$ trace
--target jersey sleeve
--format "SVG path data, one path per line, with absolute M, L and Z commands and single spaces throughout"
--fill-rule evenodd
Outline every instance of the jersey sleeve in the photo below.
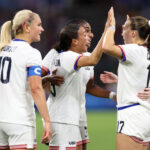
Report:
M 90 66 L 90 78 L 93 78 L 94 76 L 94 67 L 92 66 Z M 82 54 L 85 56 L 90 56 L 92 54 L 90 52 L 86 52 Z
M 125 62 L 129 62 L 127 63 L 134 62 L 136 59 L 137 55 L 136 51 L 137 45 L 133 44 L 128 44 L 124 45 L 119 45 L 117 46 L 121 49 L 122 55 L 122 60 L 120 61 Z
M 79 59 L 81 59 L 79 58 L 83 56 L 83 54 L 80 54 L 70 51 L 66 52 L 63 53 L 65 53 L 62 59 L 61 60 L 61 61 L 63 68 L 69 72 L 77 70 L 77 65 Z
M 53 65 L 53 63 L 54 57 L 59 53 L 54 49 L 53 49 L 49 51 L 42 61 L 42 69 L 43 69 L 48 73 L 50 73 L 52 65 Z
M 32 49 L 28 55 L 26 64 L 27 70 L 27 75 L 28 77 L 36 75 L 41 76 L 41 69 L 42 59 L 41 54 L 38 50 L 34 49 Z
M 41 54 L 38 50 L 34 49 L 28 54 L 26 65 L 27 68 L 31 66 L 40 66 L 41 68 L 42 60 Z

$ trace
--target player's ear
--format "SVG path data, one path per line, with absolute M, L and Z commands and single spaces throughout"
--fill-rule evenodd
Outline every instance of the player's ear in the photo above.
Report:
M 24 31 L 25 32 L 29 33 L 30 31 L 30 26 L 27 24 L 26 23 L 23 27 Z
M 78 40 L 76 39 L 72 39 L 72 46 L 74 46 L 78 45 Z

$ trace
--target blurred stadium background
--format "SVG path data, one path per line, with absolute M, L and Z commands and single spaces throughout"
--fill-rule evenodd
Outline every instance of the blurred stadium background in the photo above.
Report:
M 33 46 L 40 50 L 43 58 L 47 53 L 54 45 L 57 39 L 57 34 L 60 29 L 69 19 L 76 18 L 82 18 L 88 21 L 91 25 L 94 36 L 91 47 L 89 51 L 93 50 L 102 34 L 107 16 L 108 9 L 112 6 L 114 6 L 115 13 L 116 19 L 116 23 L 117 28 L 115 36 L 116 40 L 116 44 L 122 44 L 123 42 L 121 35 L 121 27 L 125 20 L 127 13 L 131 16 L 137 15 L 141 15 L 146 17 L 150 19 L 149 13 L 150 11 L 150 0 L 0 0 L 0 25 L 6 21 L 12 19 L 14 15 L 18 10 L 25 9 L 30 9 L 38 13 L 41 17 L 45 31 L 42 35 L 42 40 L 38 43 L 34 43 Z M 87 94 L 86 96 L 87 102 L 87 106 L 88 126 L 91 142 L 88 146 L 88 150 L 115 150 L 115 142 L 116 120 L 116 104 L 113 100 L 97 98 Z M 104 88 L 109 89 L 115 90 L 116 89 L 115 85 L 105 85 L 100 82 L 99 76 L 104 70 L 111 71 L 117 74 L 118 60 L 107 55 L 103 54 L 102 58 L 95 68 L 95 83 Z M 44 150 L 49 149 L 45 146 L 40 144 L 40 140 L 42 132 L 42 125 L 41 118 L 37 112 L 37 130 L 38 150 Z

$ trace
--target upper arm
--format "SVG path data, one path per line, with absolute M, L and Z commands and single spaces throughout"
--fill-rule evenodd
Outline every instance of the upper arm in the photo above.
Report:
M 96 64 L 92 64 L 91 61 L 90 56 L 81 56 L 78 61 L 77 63 L 77 67 L 88 66 L 94 65 Z
M 33 92 L 37 89 L 43 88 L 42 87 L 42 81 L 40 76 L 37 76 L 36 75 L 28 77 L 29 87 L 30 85 L 31 92 Z
M 90 94 L 90 90 L 92 89 L 94 82 L 94 78 L 95 77 L 91 78 L 88 82 L 86 86 L 86 92 Z
M 120 59 L 122 59 L 123 55 L 122 57 L 122 51 L 120 47 L 116 45 L 114 45 L 107 47 L 103 48 L 105 54 L 112 55 L 110 56 L 116 57 Z

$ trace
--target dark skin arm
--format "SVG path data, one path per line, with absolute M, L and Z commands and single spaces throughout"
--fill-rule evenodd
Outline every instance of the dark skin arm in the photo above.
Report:
M 89 95 L 90 94 L 94 96 L 106 98 L 109 98 L 110 91 L 108 91 L 104 89 L 103 89 L 100 87 L 94 84 L 94 78 L 91 78 L 87 84 L 87 88 L 86 91 Z M 115 96 L 113 98 L 116 102 L 116 96 Z
M 64 83 L 64 77 L 60 76 L 58 76 L 56 75 L 57 69 L 53 71 L 51 76 L 49 75 L 48 74 L 43 68 L 42 71 L 42 78 L 43 76 L 42 80 L 42 84 L 44 88 L 46 83 L 47 85 L 47 81 L 50 85 L 50 83 L 55 85 L 59 86 Z

